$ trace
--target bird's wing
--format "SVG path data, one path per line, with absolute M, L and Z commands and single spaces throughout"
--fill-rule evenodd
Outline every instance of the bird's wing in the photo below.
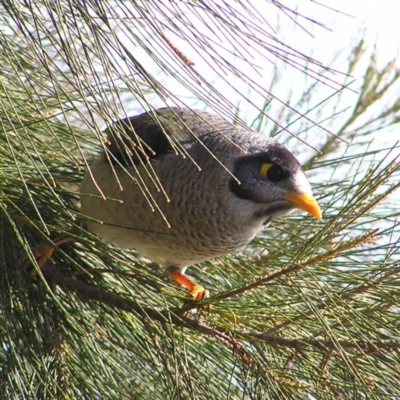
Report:
M 170 108 L 166 108 L 119 120 L 106 130 L 110 144 L 109 149 L 115 160 L 124 165 L 133 163 L 138 164 L 161 159 L 172 152 L 186 152 L 197 142 L 208 135 L 215 135 L 219 129 L 226 129 L 229 124 L 220 117 L 203 111 L 193 111 L 188 109 Z

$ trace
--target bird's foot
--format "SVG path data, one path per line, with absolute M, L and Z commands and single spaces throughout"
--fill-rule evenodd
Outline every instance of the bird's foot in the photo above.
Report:
M 208 298 L 210 293 L 208 289 L 206 289 L 200 285 L 196 284 L 193 284 L 192 288 L 190 290 L 190 296 L 192 299 L 199 300 L 204 300 Z
M 31 250 L 34 259 L 35 259 L 38 266 L 41 269 L 53 255 L 54 249 L 50 244 L 42 242 L 37 246 L 32 249 Z M 27 270 L 31 278 L 34 278 L 37 274 L 37 270 L 33 266 L 30 258 L 25 255 L 19 262 L 20 268 Z
M 171 277 L 174 281 L 183 285 L 188 289 L 190 294 L 190 298 L 194 300 L 206 300 L 209 296 L 209 290 L 208 290 L 194 282 L 186 275 L 182 272 L 182 268 L 177 267 L 173 266 L 168 268 L 169 273 Z M 183 310 L 186 308 L 192 308 L 193 303 L 188 300 L 183 306 Z M 210 312 L 211 309 L 211 305 L 206 304 L 203 308 Z M 182 311 L 185 316 L 186 311 Z
M 41 270 L 52 256 L 56 247 L 63 243 L 65 243 L 73 240 L 72 238 L 66 235 L 63 235 L 56 238 L 52 244 L 47 243 L 43 242 L 31 249 L 33 257 L 36 261 L 38 267 L 39 267 Z M 33 278 L 37 275 L 37 271 L 32 264 L 31 258 L 26 255 L 19 260 L 19 266 L 23 269 L 27 270 L 31 278 Z
M 190 292 L 190 297 L 195 300 L 205 300 L 209 297 L 210 293 L 208 289 L 206 289 L 200 285 L 194 283 L 192 287 L 189 292 Z M 204 310 L 209 313 L 211 310 L 211 306 L 210 304 L 206 304 L 196 308 L 199 310 Z M 190 301 L 184 304 L 184 308 L 190 305 Z

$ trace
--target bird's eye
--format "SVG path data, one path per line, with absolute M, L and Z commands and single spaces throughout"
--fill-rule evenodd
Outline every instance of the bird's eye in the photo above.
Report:
M 262 175 L 265 179 L 266 178 L 272 182 L 277 182 L 284 179 L 285 178 L 285 174 L 282 168 L 277 165 L 270 163 L 263 163 L 261 166 L 260 171 L 261 177 Z

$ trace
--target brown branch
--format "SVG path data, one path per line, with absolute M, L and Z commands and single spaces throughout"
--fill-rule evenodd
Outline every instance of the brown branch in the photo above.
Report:
M 378 230 L 374 230 L 345 242 L 341 242 L 335 247 L 333 247 L 326 251 L 308 259 L 303 262 L 291 265 L 278 271 L 272 273 L 252 283 L 234 290 L 223 293 L 219 295 L 213 296 L 206 300 L 205 303 L 211 303 L 215 301 L 232 297 L 254 289 L 271 282 L 282 277 L 304 269 L 312 265 L 314 265 L 322 261 L 326 261 L 332 259 L 345 250 L 356 247 L 363 244 L 371 242 Z M 186 311 L 195 308 L 199 305 L 197 303 L 192 305 L 186 305 L 184 311 Z
M 138 302 L 131 300 L 122 297 L 87 284 L 78 280 L 74 277 L 67 276 L 60 273 L 50 266 L 47 265 L 42 268 L 43 275 L 47 281 L 54 283 L 62 288 L 76 293 L 89 299 L 94 300 L 118 309 L 129 312 L 134 312 L 142 316 L 162 322 L 168 322 L 168 317 L 162 309 L 153 308 L 141 306 Z M 181 327 L 182 324 L 182 320 L 175 315 L 176 320 L 172 321 Z
M 397 274 L 399 272 L 397 270 L 393 270 L 388 272 L 380 278 L 372 281 L 370 284 L 363 283 L 359 286 L 341 294 L 338 294 L 340 301 L 351 300 L 357 295 L 364 294 L 371 289 L 375 288 L 381 284 L 387 279 L 393 275 Z M 298 316 L 289 320 L 281 323 L 271 328 L 266 333 L 271 334 L 281 329 L 290 325 L 294 321 L 298 321 Z M 385 310 L 396 305 L 393 303 L 388 303 L 381 307 L 371 310 L 364 312 L 364 315 L 368 315 L 376 312 L 377 311 Z M 329 304 L 325 303 L 314 306 L 316 307 L 314 308 L 320 311 L 326 308 Z M 314 309 L 302 314 L 302 318 L 314 316 Z M 315 333 L 313 336 L 316 337 L 326 332 L 324 328 L 320 331 Z M 343 325 L 342 321 L 339 323 L 334 324 L 331 328 L 335 326 Z
M 59 273 L 53 268 L 46 266 L 43 269 L 43 276 L 50 282 L 68 290 L 73 291 L 79 295 L 127 312 L 133 312 L 139 315 L 143 318 L 149 318 L 164 324 L 172 323 L 175 326 L 193 330 L 214 337 L 231 349 L 249 366 L 253 366 L 255 362 L 247 350 L 243 348 L 239 342 L 230 331 L 220 326 L 207 324 L 204 320 L 193 319 L 185 315 L 179 315 L 180 309 L 174 309 L 168 310 L 143 306 L 136 301 L 127 299 L 117 295 L 89 285 L 80 281 L 73 277 L 69 277 Z M 345 348 L 363 349 L 369 352 L 376 352 L 383 348 L 388 349 L 396 349 L 400 347 L 400 341 L 392 340 L 382 340 L 378 342 L 355 341 L 350 343 L 342 340 L 335 341 L 331 340 L 321 340 L 310 338 L 289 338 L 271 334 L 267 332 L 245 332 L 235 331 L 235 335 L 243 339 L 248 338 L 261 340 L 270 344 L 294 349 L 303 355 L 306 347 L 311 346 L 325 353 L 335 349 L 339 346 Z
M 160 308 L 154 308 L 141 305 L 139 302 L 125 298 L 92 286 L 78 280 L 74 277 L 68 277 L 60 273 L 50 266 L 46 265 L 42 270 L 43 275 L 47 281 L 57 285 L 64 289 L 75 292 L 79 295 L 87 298 L 127 312 L 133 312 L 139 315 L 143 318 L 149 318 L 164 324 L 171 323 L 175 326 L 197 331 L 198 332 L 215 337 L 235 352 L 247 365 L 252 366 L 253 362 L 251 357 L 247 350 L 245 350 L 229 331 L 221 327 L 207 325 L 204 321 L 196 320 L 181 314 L 181 309 L 175 309 L 167 310 Z
M 355 341 L 349 342 L 342 340 L 331 340 L 329 339 L 321 340 L 309 338 L 289 338 L 270 334 L 267 332 L 262 333 L 254 332 L 242 333 L 242 335 L 264 341 L 270 344 L 275 344 L 280 346 L 293 348 L 297 350 L 303 350 L 306 346 L 311 346 L 325 353 L 338 348 L 339 346 L 344 349 L 362 349 L 368 352 L 376 352 L 382 349 L 396 349 L 400 347 L 400 340 L 389 339 L 377 341 Z

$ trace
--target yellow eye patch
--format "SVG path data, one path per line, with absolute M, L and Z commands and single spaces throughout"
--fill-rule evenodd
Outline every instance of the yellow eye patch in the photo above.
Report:
M 271 163 L 262 163 L 260 168 L 260 172 L 261 176 L 265 178 L 267 177 L 267 174 L 268 170 L 274 165 Z

